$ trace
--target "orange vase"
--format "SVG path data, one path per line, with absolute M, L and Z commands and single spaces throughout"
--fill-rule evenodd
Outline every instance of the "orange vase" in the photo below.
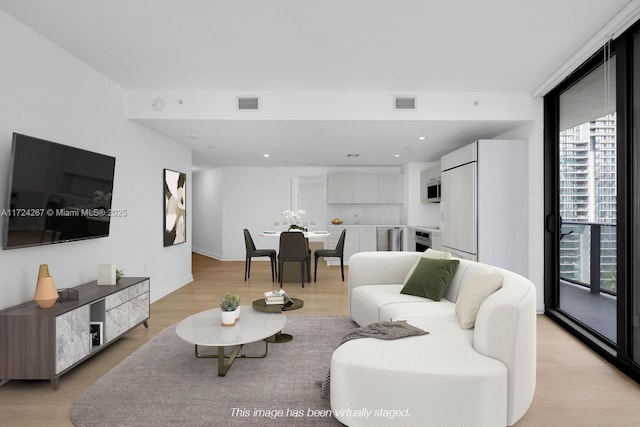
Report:
M 35 302 L 42 308 L 49 308 L 53 306 L 59 297 L 54 280 L 49 274 L 48 267 L 45 263 L 44 265 L 40 265 L 38 279 L 34 296 Z

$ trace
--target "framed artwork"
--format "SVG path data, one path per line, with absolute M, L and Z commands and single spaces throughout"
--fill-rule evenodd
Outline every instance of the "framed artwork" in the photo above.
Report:
M 172 170 L 164 169 L 164 225 L 163 238 L 165 247 L 186 242 L 186 173 L 177 172 Z

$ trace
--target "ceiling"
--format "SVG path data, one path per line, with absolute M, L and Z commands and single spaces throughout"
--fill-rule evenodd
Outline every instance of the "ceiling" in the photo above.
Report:
M 532 92 L 627 4 L 630 0 L 464 0 L 442 1 L 414 0 L 326 0 L 319 2 L 292 0 L 241 0 L 231 1 L 197 0 L 0 0 L 1 8 L 129 91 L 235 91 L 242 93 L 313 91 L 344 91 L 406 93 L 429 92 Z M 321 166 L 368 165 L 397 165 L 412 161 L 430 161 L 451 148 L 478 138 L 489 138 L 524 124 L 520 121 L 346 120 L 230 120 L 213 118 L 204 120 L 138 120 L 143 124 L 194 149 L 194 167 L 201 169 L 225 165 Z M 200 138 L 185 141 L 186 133 L 197 134 Z M 346 154 L 361 154 L 356 162 Z M 416 139 L 427 135 L 429 144 Z

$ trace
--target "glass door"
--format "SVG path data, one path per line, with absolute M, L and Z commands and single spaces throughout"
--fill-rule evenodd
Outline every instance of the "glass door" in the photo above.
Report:
M 613 344 L 617 342 L 617 249 L 616 245 L 617 195 L 617 169 L 615 75 L 616 60 L 614 55 L 608 57 L 558 96 L 558 122 L 557 173 L 559 226 L 557 260 L 558 269 L 557 310 Z
M 544 97 L 545 181 L 545 314 L 633 379 L 640 383 L 640 21 L 613 41 L 615 52 L 608 45 L 587 61 Z

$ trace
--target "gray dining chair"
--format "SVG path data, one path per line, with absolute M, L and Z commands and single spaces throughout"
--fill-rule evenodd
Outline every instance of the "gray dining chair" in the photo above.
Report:
M 310 267 L 311 252 L 308 246 L 307 241 L 302 232 L 282 232 L 280 236 L 278 260 L 278 269 L 280 273 L 280 286 L 282 289 L 283 281 L 284 262 L 297 262 L 300 264 L 301 278 L 301 282 L 303 289 L 305 280 L 304 275 L 305 264 L 306 262 L 307 274 L 307 281 L 311 282 L 310 273 Z
M 317 282 L 317 277 L 318 257 L 336 257 L 340 259 L 340 263 L 342 278 L 343 283 L 344 281 L 344 248 L 346 232 L 346 229 L 343 229 L 336 246 L 334 249 L 317 249 L 314 253 L 315 262 L 314 275 L 314 282 Z
M 256 247 L 249 231 L 246 228 L 243 230 L 246 250 L 245 265 L 245 282 L 250 277 L 251 261 L 252 257 L 269 257 L 271 264 L 272 282 L 274 282 L 277 276 L 276 263 L 276 249 L 256 249 Z

